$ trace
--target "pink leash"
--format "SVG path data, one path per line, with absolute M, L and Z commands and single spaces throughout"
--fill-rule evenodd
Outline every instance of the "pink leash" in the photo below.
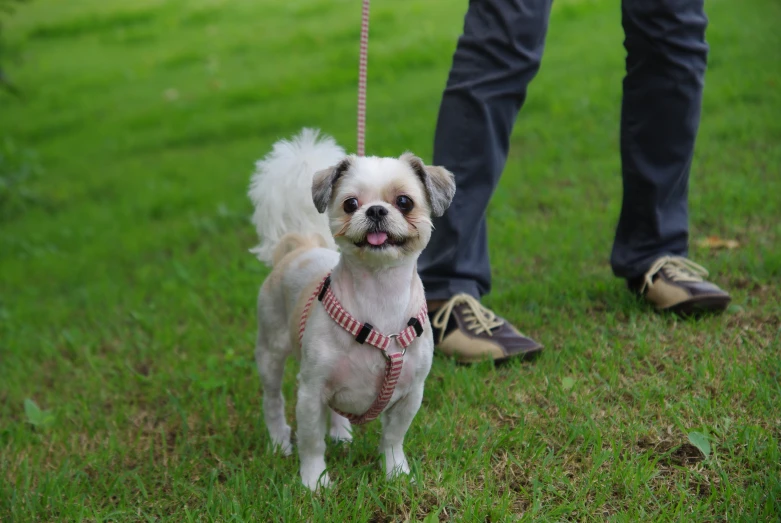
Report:
M 357 154 L 360 156 L 365 156 L 365 135 L 366 113 L 367 70 L 368 48 L 369 24 L 369 12 L 370 0 L 363 0 L 362 11 L 359 66 L 358 102 L 357 117 Z

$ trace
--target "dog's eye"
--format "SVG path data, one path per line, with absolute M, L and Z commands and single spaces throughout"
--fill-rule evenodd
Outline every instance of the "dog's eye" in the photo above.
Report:
M 359 207 L 357 198 L 349 198 L 343 202 L 343 208 L 346 214 L 350 214 L 354 213 Z
M 404 195 L 397 196 L 396 203 L 397 207 L 404 213 L 410 212 L 414 206 L 413 201 L 408 196 Z

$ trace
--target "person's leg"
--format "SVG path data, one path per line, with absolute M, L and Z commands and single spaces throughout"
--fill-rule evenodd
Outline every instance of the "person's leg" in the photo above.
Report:
M 703 8 L 703 0 L 623 0 L 622 5 L 622 23 L 625 31 L 626 75 L 624 79 L 620 134 L 623 184 L 623 201 L 611 257 L 612 268 L 616 276 L 628 279 L 642 276 L 660 255 L 686 256 L 688 249 L 688 185 L 690 168 L 699 124 L 703 86 L 708 50 L 705 38 L 707 20 Z
M 463 34 L 459 39 L 448 81 L 441 103 L 436 131 L 433 163 L 445 167 L 455 175 L 457 189 L 453 202 L 443 217 L 434 220 L 435 229 L 429 244 L 420 257 L 419 270 L 429 300 L 446 300 L 459 293 L 466 293 L 477 298 L 489 292 L 491 283 L 485 216 L 486 208 L 505 166 L 513 124 L 525 99 L 527 86 L 539 69 L 549 18 L 551 0 L 471 0 L 466 14 Z
M 622 0 L 622 16 L 627 54 L 621 120 L 621 146 L 623 189 L 623 202 L 610 261 L 615 275 L 627 279 L 630 289 L 642 295 L 658 309 L 684 314 L 723 310 L 730 301 L 729 295 L 717 286 L 702 279 L 708 275 L 705 269 L 685 259 L 688 253 L 688 183 L 695 141 L 699 125 L 703 85 L 708 52 L 705 36 L 707 23 L 703 0 Z
M 431 323 L 438 349 L 467 363 L 488 358 L 497 362 L 516 357 L 528 358 L 540 353 L 543 346 L 519 332 L 507 322 L 480 304 L 477 299 L 490 291 L 491 281 L 485 214 L 487 206 L 505 166 L 513 124 L 525 99 L 527 86 L 539 69 L 549 18 L 551 0 L 471 0 L 439 111 L 434 147 L 434 164 L 443 166 L 455 174 L 456 192 L 453 202 L 443 217 L 434 220 L 435 227 L 430 243 L 421 255 L 418 266 L 429 303 Z

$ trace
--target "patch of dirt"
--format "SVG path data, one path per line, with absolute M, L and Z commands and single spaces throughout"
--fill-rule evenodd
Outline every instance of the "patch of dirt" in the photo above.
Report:
M 687 442 L 683 443 L 679 443 L 669 440 L 660 440 L 655 442 L 644 436 L 636 443 L 641 452 L 650 452 L 659 456 L 659 463 L 668 466 L 691 466 L 704 460 L 704 457 L 697 447 Z
M 687 466 L 704 460 L 703 454 L 693 445 L 689 443 L 684 443 L 675 450 L 670 456 L 670 462 L 680 466 Z

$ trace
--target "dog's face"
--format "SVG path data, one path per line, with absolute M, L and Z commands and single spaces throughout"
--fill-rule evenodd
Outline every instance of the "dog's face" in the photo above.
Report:
M 455 184 L 452 173 L 441 167 L 425 166 L 419 158 L 408 153 L 398 158 L 357 157 L 349 156 L 333 167 L 316 173 L 312 188 L 313 200 L 318 211 L 328 213 L 331 232 L 344 255 L 358 259 L 368 266 L 388 266 L 412 256 L 417 257 L 429 241 L 432 229 L 431 216 L 441 216 L 449 206 L 455 192 Z

